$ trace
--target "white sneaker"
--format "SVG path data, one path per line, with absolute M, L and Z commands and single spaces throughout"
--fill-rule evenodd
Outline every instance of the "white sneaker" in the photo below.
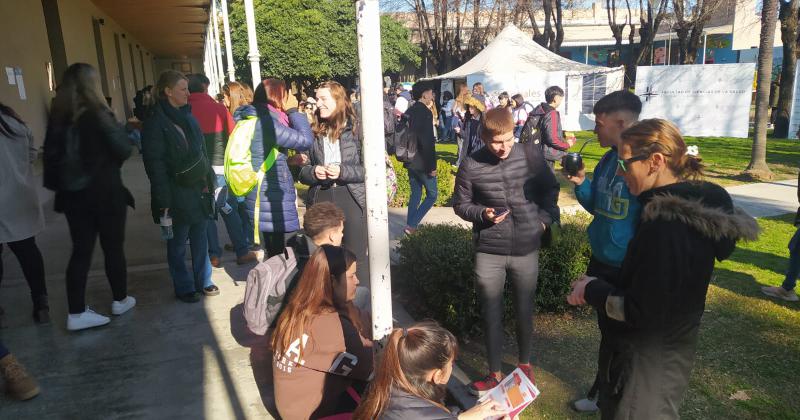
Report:
M 133 308 L 136 304 L 136 299 L 129 295 L 124 299 L 120 301 L 112 301 L 112 315 L 121 315 Z
M 761 288 L 761 290 L 765 295 L 781 299 L 786 301 L 795 302 L 800 300 L 794 290 L 787 291 L 783 287 L 779 286 L 766 286 Z
M 96 313 L 87 306 L 86 311 L 80 314 L 69 314 L 67 321 L 67 330 L 74 331 L 81 330 L 100 326 L 108 324 L 111 320 L 109 318 Z
M 586 398 L 574 401 L 573 405 L 576 411 L 581 412 L 588 413 L 593 412 L 597 412 L 599 409 L 596 401 Z

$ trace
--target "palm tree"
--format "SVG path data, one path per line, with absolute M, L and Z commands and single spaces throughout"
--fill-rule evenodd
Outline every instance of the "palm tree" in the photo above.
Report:
M 763 0 L 760 40 L 758 59 L 756 100 L 755 129 L 751 156 L 751 160 L 744 174 L 754 179 L 772 179 L 773 175 L 766 163 L 766 143 L 767 119 L 769 107 L 769 93 L 772 73 L 773 51 L 773 43 L 778 11 L 778 0 Z

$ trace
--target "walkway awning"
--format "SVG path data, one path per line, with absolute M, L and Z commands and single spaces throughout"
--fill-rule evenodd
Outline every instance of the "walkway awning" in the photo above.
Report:
M 95 4 L 143 43 L 145 47 L 157 56 L 164 57 L 199 57 L 203 55 L 204 47 L 204 36 L 209 18 L 210 0 L 92 0 Z

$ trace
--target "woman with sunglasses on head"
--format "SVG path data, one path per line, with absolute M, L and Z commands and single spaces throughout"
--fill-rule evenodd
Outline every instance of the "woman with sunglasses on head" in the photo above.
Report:
M 678 419 L 678 411 L 689 381 L 707 291 L 716 260 L 722 261 L 730 256 L 738 239 L 756 240 L 758 227 L 753 218 L 734 206 L 729 194 L 720 186 L 699 180 L 704 170 L 696 146 L 687 147 L 677 127 L 661 118 L 642 121 L 623 132 L 619 152 L 619 170 L 631 193 L 637 196 L 643 208 L 639 225 L 630 243 L 617 280 L 583 276 L 573 283 L 573 290 L 566 300 L 573 305 L 589 304 L 610 319 L 602 332 L 602 339 L 609 347 L 608 355 L 600 359 L 600 393 L 598 405 L 604 419 Z
M 273 377 L 275 402 L 281 417 L 285 419 L 300 419 L 317 418 L 354 411 L 357 397 L 352 385 L 362 385 L 370 376 L 373 370 L 371 328 L 369 318 L 358 310 L 353 303 L 359 279 L 356 274 L 357 263 L 354 254 L 340 247 L 322 244 L 310 257 L 278 321 L 272 336 L 273 362 Z
M 390 335 L 381 360 L 376 370 L 376 375 L 365 397 L 353 415 L 354 420 L 400 420 L 405 419 L 436 420 L 481 420 L 485 418 L 505 415 L 500 406 L 490 399 L 460 414 L 452 413 L 444 404 L 448 382 L 453 370 L 453 366 L 458 349 L 458 342 L 451 333 L 434 322 L 422 322 L 407 328 L 395 328 Z

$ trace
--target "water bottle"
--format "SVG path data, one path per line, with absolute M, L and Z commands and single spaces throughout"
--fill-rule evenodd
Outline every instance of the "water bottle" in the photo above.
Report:
M 168 214 L 168 210 L 164 209 L 164 214 L 160 217 L 160 221 L 161 235 L 163 240 L 168 240 L 172 239 L 174 235 L 171 216 Z

